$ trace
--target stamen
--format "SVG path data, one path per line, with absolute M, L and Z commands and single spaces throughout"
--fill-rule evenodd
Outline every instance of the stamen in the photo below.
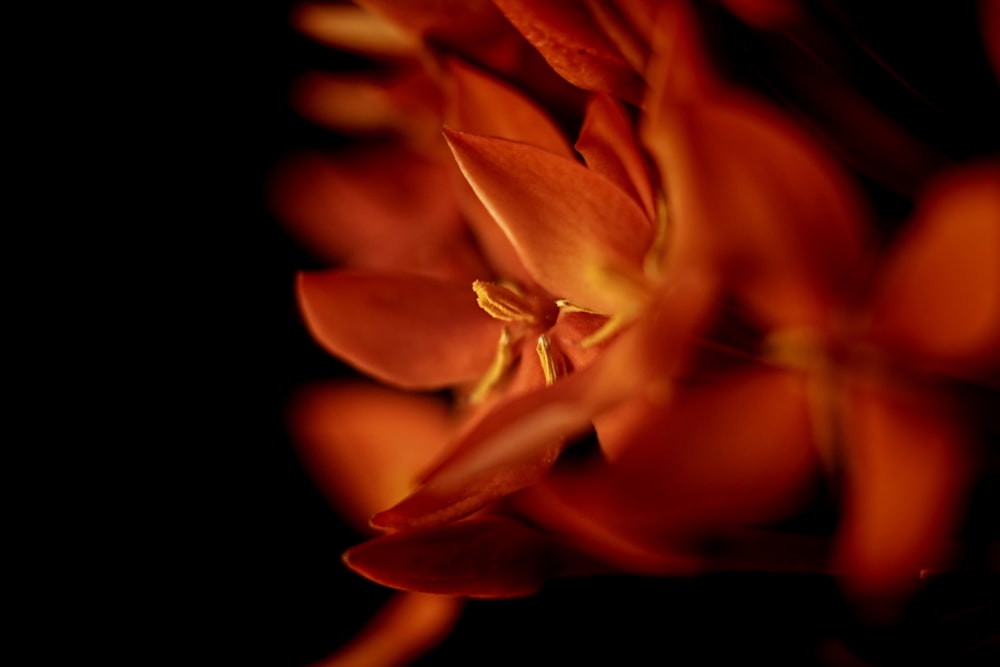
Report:
M 489 368 L 470 393 L 469 398 L 470 402 L 477 403 L 483 400 L 501 380 L 514 359 L 514 353 L 511 336 L 507 327 L 503 327 L 497 346 L 497 350 Z
M 537 342 L 536 349 L 545 379 L 546 386 L 553 384 L 559 377 L 566 374 L 567 370 L 565 360 L 559 350 L 551 344 L 547 336 L 540 335 Z
M 475 280 L 472 285 L 477 297 L 477 304 L 492 317 L 505 322 L 524 322 L 534 324 L 538 323 L 538 318 L 530 301 L 510 288 L 498 284 L 480 280 Z
M 598 314 L 596 311 L 582 306 L 577 305 L 565 299 L 558 299 L 554 302 L 561 312 L 576 313 Z

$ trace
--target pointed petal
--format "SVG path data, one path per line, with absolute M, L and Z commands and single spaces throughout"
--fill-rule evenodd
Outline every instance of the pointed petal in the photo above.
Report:
M 299 305 L 311 334 L 329 351 L 368 374 L 390 384 L 409 389 L 435 389 L 477 379 L 489 367 L 502 326 L 478 307 L 469 285 L 420 277 L 349 271 L 300 273 L 297 286 Z
M 368 531 L 368 521 L 373 514 L 400 501 L 415 488 L 420 477 L 440 454 L 451 438 L 453 427 L 450 411 L 444 401 L 434 397 L 405 393 L 370 384 L 349 383 L 313 386 L 301 391 L 290 407 L 289 420 L 295 443 L 313 479 L 338 511 L 359 531 Z
M 543 56 L 551 67 L 571 83 L 584 89 L 611 94 L 636 104 L 641 96 L 641 79 L 601 32 L 583 4 L 560 2 L 535 2 L 524 0 L 494 0 L 506 17 Z
M 317 257 L 331 263 L 342 263 L 352 267 L 416 273 L 469 280 L 490 275 L 463 225 L 455 200 L 448 195 L 452 183 L 447 169 L 424 160 L 397 146 L 346 151 L 332 156 L 309 153 L 290 158 L 274 172 L 269 193 L 272 207 L 292 234 Z
M 447 525 L 399 532 L 381 536 L 353 548 L 343 556 L 350 569 L 382 585 L 405 590 L 480 598 L 507 598 L 528 595 L 537 591 L 554 572 L 553 545 L 544 534 L 512 519 L 493 516 L 471 519 Z
M 913 363 L 973 376 L 1000 362 L 1000 162 L 959 170 L 933 184 L 918 207 L 916 217 L 892 251 L 873 307 L 872 336 L 888 350 L 910 357 Z
M 588 103 L 583 126 L 575 146 L 589 168 L 617 185 L 636 200 L 646 213 L 647 219 L 655 219 L 654 195 L 649 170 L 636 140 L 632 122 L 621 103 L 606 95 L 594 95 Z
M 963 487 L 968 475 L 968 453 L 961 423 L 939 394 L 858 385 L 850 392 L 846 419 L 848 452 L 847 485 L 837 559 L 843 567 L 849 588 L 861 596 L 887 599 L 905 595 L 917 586 L 921 568 L 939 568 L 948 555 L 948 540 L 954 533 L 963 499 Z
M 609 293 L 600 270 L 637 270 L 651 239 L 651 229 L 641 210 L 629 197 L 607 180 L 577 163 L 536 148 L 519 143 L 467 134 L 446 129 L 446 137 L 466 177 L 513 243 L 526 267 L 542 287 L 554 295 L 599 312 L 611 314 L 622 307 L 617 293 Z
M 455 447 L 452 453 L 434 470 L 414 493 L 395 506 L 376 515 L 371 522 L 374 527 L 395 529 L 444 524 L 471 514 L 495 500 L 535 483 L 546 474 L 572 435 L 585 431 L 589 426 L 589 415 L 586 409 L 564 398 L 566 383 L 558 383 L 548 392 L 536 391 L 516 398 L 489 412 Z
M 314 664 L 310 667 L 371 667 L 377 665 L 388 666 L 409 664 L 422 656 L 446 638 L 458 620 L 463 604 L 461 599 L 449 596 L 407 592 L 398 594 L 392 598 L 351 642 L 326 659 Z
M 520 91 L 494 77 L 452 58 L 448 63 L 448 71 L 451 77 L 453 87 L 445 117 L 446 124 L 460 131 L 485 136 L 491 136 L 526 143 L 549 151 L 569 159 L 574 158 L 573 150 L 563 133 L 548 114 L 535 102 Z

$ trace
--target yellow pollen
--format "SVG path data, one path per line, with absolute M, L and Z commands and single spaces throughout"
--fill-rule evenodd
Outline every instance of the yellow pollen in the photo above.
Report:
M 514 353 L 511 336 L 507 327 L 503 327 L 497 346 L 497 350 L 489 368 L 469 395 L 470 402 L 477 403 L 483 400 L 486 396 L 500 381 L 513 361 Z
M 553 384 L 560 376 L 566 373 L 566 364 L 559 350 L 552 345 L 547 336 L 540 335 L 537 342 L 536 350 L 545 379 L 546 386 Z
M 493 318 L 507 322 L 524 322 L 534 324 L 539 322 L 530 301 L 510 288 L 498 284 L 480 280 L 475 280 L 472 286 L 477 298 L 478 305 Z

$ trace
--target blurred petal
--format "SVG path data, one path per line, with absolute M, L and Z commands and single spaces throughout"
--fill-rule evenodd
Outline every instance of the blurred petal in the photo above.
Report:
M 649 171 L 644 157 L 636 141 L 633 123 L 621 103 L 606 95 L 595 95 L 589 100 L 583 126 L 575 146 L 589 168 L 616 184 L 625 192 L 632 196 L 645 212 L 648 219 L 652 221 L 655 217 L 654 195 Z
M 781 113 L 748 97 L 732 96 L 725 103 L 685 104 L 666 108 L 656 124 L 660 131 L 646 137 L 664 176 L 673 224 L 667 264 L 693 262 L 719 268 L 761 323 L 768 326 L 791 325 L 824 327 L 833 309 L 855 298 L 865 277 L 867 250 L 865 236 L 866 210 L 855 188 L 839 167 L 806 135 Z
M 544 534 L 512 519 L 493 516 L 476 518 L 447 525 L 400 532 L 380 536 L 353 548 L 344 554 L 344 560 L 351 569 L 379 584 L 398 589 L 480 598 L 504 598 L 524 596 L 536 592 L 556 570 L 552 543 Z
M 958 513 L 964 501 L 962 489 L 968 475 L 968 454 L 961 422 L 937 393 L 857 385 L 850 392 L 845 420 L 848 448 L 846 497 L 837 557 L 844 570 L 848 587 L 859 595 L 885 599 L 904 595 L 917 587 L 921 568 L 939 568 L 948 555 L 949 539 L 957 528 Z
M 981 38 L 995 77 L 1000 83 L 1000 5 L 994 0 L 978 0 L 979 23 L 981 27 Z
M 955 171 L 931 185 L 918 207 L 915 218 L 893 250 L 873 306 L 872 336 L 888 350 L 910 357 L 913 363 L 930 365 L 943 370 L 975 375 L 1000 362 L 1000 162 Z
M 471 288 L 465 284 L 420 277 L 337 270 L 299 274 L 297 287 L 300 309 L 313 336 L 328 350 L 364 372 L 390 384 L 409 389 L 435 389 L 474 380 L 484 373 L 492 360 L 503 323 L 489 317 L 477 304 Z
M 396 145 L 347 151 L 331 156 L 304 154 L 288 160 L 275 171 L 270 188 L 270 199 L 275 211 L 289 230 L 317 257 L 331 263 L 343 263 L 354 268 L 402 271 L 467 280 L 490 275 L 465 229 L 453 198 L 449 195 L 450 179 L 446 168 L 426 161 Z M 394 174 L 392 179 L 385 178 L 384 174 Z
M 495 0 L 496 4 L 508 19 L 543 56 L 550 66 L 569 82 L 586 90 L 608 93 L 636 104 L 641 97 L 641 81 L 632 68 L 601 32 L 584 5 L 553 0 Z
M 414 36 L 381 17 L 356 6 L 311 2 L 296 3 L 289 20 L 295 28 L 312 38 L 331 47 L 375 56 L 417 57 L 421 43 Z
M 461 131 L 484 136 L 492 136 L 526 143 L 549 151 L 570 159 L 574 158 L 573 149 L 557 125 L 539 105 L 518 90 L 494 77 L 488 75 L 453 58 L 448 64 L 454 88 L 445 118 L 446 125 Z
M 301 392 L 292 403 L 289 418 L 295 444 L 318 486 L 355 529 L 363 532 L 369 530 L 368 521 L 373 514 L 400 501 L 415 488 L 419 478 L 437 457 L 450 438 L 453 429 L 449 409 L 444 401 L 433 397 L 405 393 L 370 384 L 348 383 L 313 386 Z
M 608 291 L 601 270 L 626 270 L 639 266 L 652 237 L 650 225 L 635 202 L 610 182 L 577 163 L 528 145 L 499 139 L 477 136 L 446 129 L 446 137 L 466 177 L 513 243 L 526 267 L 539 284 L 553 295 L 602 313 L 613 313 L 622 307 L 617 293 Z
M 395 595 L 350 643 L 344 646 L 333 655 L 310 666 L 313 667 L 402 667 L 411 663 L 445 639 L 458 620 L 463 604 L 461 599 L 449 596 L 407 592 Z

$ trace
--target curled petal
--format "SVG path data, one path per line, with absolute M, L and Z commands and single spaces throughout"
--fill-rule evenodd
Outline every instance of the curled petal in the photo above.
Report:
M 606 95 L 595 95 L 588 103 L 583 126 L 575 146 L 590 169 L 604 176 L 632 196 L 645 212 L 648 219 L 653 220 L 655 216 L 654 196 L 648 167 L 636 141 L 632 122 L 621 103 Z
M 976 375 L 1000 360 L 1000 162 L 957 171 L 933 184 L 919 205 L 915 218 L 893 250 L 873 307 L 872 336 L 888 349 L 910 357 L 914 362 L 962 374 Z
M 496 4 L 507 18 L 542 55 L 552 68 L 571 83 L 586 90 L 608 93 L 636 104 L 641 96 L 641 80 L 629 64 L 602 33 L 583 4 L 547 0 L 542 2 L 523 0 L 495 0 Z
M 464 173 L 480 198 L 514 244 L 525 266 L 538 283 L 552 294 L 599 312 L 612 313 L 623 308 L 618 293 L 608 288 L 601 270 L 638 270 L 652 237 L 650 225 L 636 203 L 612 183 L 577 163 L 528 145 L 494 138 L 476 136 L 446 129 L 445 135 Z
M 544 534 L 512 519 L 496 516 L 485 516 L 445 525 L 399 532 L 380 536 L 353 548 L 344 554 L 344 560 L 351 569 L 380 584 L 397 589 L 479 598 L 509 598 L 533 594 L 556 570 L 554 546 Z
M 357 530 L 365 531 L 372 514 L 401 500 L 415 488 L 421 476 L 439 455 L 451 436 L 452 423 L 447 404 L 438 398 L 401 392 L 370 384 L 350 383 L 309 387 L 296 396 L 288 415 L 295 442 L 313 478 L 332 503 Z
M 397 146 L 349 150 L 332 156 L 309 153 L 289 159 L 275 171 L 270 188 L 271 204 L 288 229 L 317 257 L 330 263 L 342 263 L 355 268 L 402 271 L 467 280 L 490 275 L 465 229 L 453 197 L 444 195 L 452 188 L 448 169 L 425 160 Z M 383 177 L 388 173 L 394 174 L 391 180 Z
M 939 568 L 949 555 L 949 539 L 955 529 L 962 500 L 962 489 L 968 475 L 968 454 L 961 422 L 940 395 L 924 392 L 858 385 L 850 392 L 846 422 L 848 439 L 847 484 L 837 556 L 849 588 L 862 597 L 892 600 L 911 592 L 918 585 L 921 568 Z
M 509 85 L 455 59 L 449 61 L 449 70 L 454 88 L 445 117 L 446 124 L 461 131 L 484 136 L 491 136 L 522 142 L 541 148 L 570 159 L 574 157 L 573 150 L 560 129 L 545 111 L 531 99 Z
M 337 270 L 299 274 L 297 288 L 299 305 L 311 333 L 330 352 L 365 372 L 389 384 L 408 389 L 435 389 L 475 380 L 485 372 L 492 360 L 503 323 L 491 318 L 477 305 L 471 288 L 465 284 L 420 277 Z
M 331 656 L 310 666 L 313 667 L 399 667 L 410 664 L 445 639 L 458 620 L 463 605 L 461 599 L 443 595 L 407 592 L 397 595 L 387 603 L 357 636 Z

